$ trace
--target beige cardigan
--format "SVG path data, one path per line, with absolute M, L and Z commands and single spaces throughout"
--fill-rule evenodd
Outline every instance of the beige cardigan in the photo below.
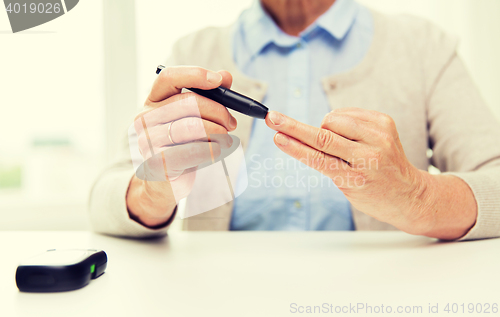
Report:
M 374 21 L 374 35 L 372 44 L 364 60 L 351 71 L 321 79 L 331 108 L 352 107 L 371 109 L 388 114 L 395 120 L 403 147 L 410 162 L 419 169 L 427 170 L 431 163 L 444 172 L 450 172 L 466 181 L 474 193 L 478 206 L 478 216 L 476 224 L 463 239 L 474 239 L 500 236 L 500 125 L 486 106 L 456 52 L 458 42 L 426 21 L 408 16 L 387 16 L 373 11 Z M 125 200 L 129 182 L 133 174 L 130 156 L 126 150 L 121 160 L 107 169 L 99 178 L 92 189 L 89 207 L 92 225 L 96 231 L 115 235 L 139 237 L 162 235 L 166 233 L 166 228 L 153 230 L 142 226 L 129 218 Z M 261 101 L 266 93 L 266 84 L 247 77 L 241 73 L 233 62 L 230 41 L 230 27 L 204 29 L 182 39 L 176 43 L 167 65 L 197 65 L 214 70 L 225 69 L 233 74 L 233 89 Z M 232 202 L 207 212 L 182 220 L 184 230 L 228 230 L 232 211 Z M 393 226 L 376 220 L 357 210 L 352 210 L 356 230 L 395 230 Z M 238 127 L 234 133 L 242 140 L 243 148 L 247 146 L 253 119 L 233 112 L 238 121 Z M 195 197 L 188 196 L 186 208 L 204 203 Z M 432 159 L 427 158 L 428 147 L 433 150 Z

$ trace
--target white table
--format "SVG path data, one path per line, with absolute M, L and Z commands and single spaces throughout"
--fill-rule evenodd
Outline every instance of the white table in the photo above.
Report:
M 409 235 L 399 232 L 177 232 L 166 239 L 154 240 L 134 240 L 114 238 L 86 232 L 0 232 L 3 252 L 0 263 L 0 316 L 268 316 L 315 315 L 290 312 L 298 307 L 332 305 L 329 309 L 362 303 L 386 309 L 389 304 L 394 311 L 400 307 L 422 306 L 423 313 L 417 316 L 500 316 L 500 313 L 478 314 L 444 313 L 446 303 L 465 304 L 466 312 L 468 303 L 500 303 L 500 239 L 454 243 L 440 243 L 433 239 Z M 106 251 L 109 258 L 107 273 L 80 290 L 62 293 L 40 294 L 22 293 L 17 290 L 14 278 L 18 261 L 50 248 L 98 248 Z M 439 314 L 428 314 L 429 305 L 439 304 Z M 356 316 L 381 316 L 385 314 L 365 314 L 367 310 L 359 310 Z M 323 313 L 318 315 L 344 316 L 344 314 Z M 413 314 L 399 314 L 406 317 Z

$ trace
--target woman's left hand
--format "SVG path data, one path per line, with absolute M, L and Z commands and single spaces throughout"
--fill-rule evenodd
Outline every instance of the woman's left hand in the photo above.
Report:
M 394 120 L 388 115 L 373 111 L 355 108 L 343 108 L 331 112 L 325 116 L 320 128 L 313 127 L 297 121 L 277 112 L 270 112 L 266 118 L 266 124 L 277 132 L 273 141 L 282 151 L 331 178 L 355 208 L 381 221 L 389 223 L 404 231 L 415 234 L 425 234 L 432 222 L 432 205 L 428 197 L 427 184 L 430 175 L 426 172 L 419 170 L 408 161 L 401 144 Z

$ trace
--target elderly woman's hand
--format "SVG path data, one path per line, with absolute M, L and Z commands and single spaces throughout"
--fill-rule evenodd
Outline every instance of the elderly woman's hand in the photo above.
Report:
M 424 234 L 429 231 L 429 226 L 432 222 L 432 209 L 428 186 L 429 174 L 414 167 L 405 156 L 394 121 L 387 115 L 373 111 L 355 108 L 343 108 L 331 112 L 325 116 L 320 128 L 306 125 L 277 112 L 270 112 L 266 118 L 267 125 L 278 132 L 274 138 L 276 145 L 284 152 L 329 177 L 345 195 L 355 208 L 381 221 L 389 223 L 406 232 L 417 234 Z

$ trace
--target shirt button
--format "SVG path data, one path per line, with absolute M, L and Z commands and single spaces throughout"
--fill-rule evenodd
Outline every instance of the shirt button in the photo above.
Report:
M 302 44 L 300 42 L 296 44 L 296 48 L 301 48 L 302 46 Z
M 433 150 L 431 149 L 427 149 L 426 154 L 428 159 L 432 158 L 433 154 Z
M 330 89 L 334 90 L 335 89 L 337 88 L 337 83 L 335 82 L 330 82 L 329 86 L 330 84 Z
M 302 206 L 300 202 L 300 200 L 299 202 L 298 200 L 294 202 L 294 206 L 296 209 L 300 209 Z
M 302 92 L 300 88 L 296 88 L 293 93 L 296 98 L 300 98 L 302 94 Z

